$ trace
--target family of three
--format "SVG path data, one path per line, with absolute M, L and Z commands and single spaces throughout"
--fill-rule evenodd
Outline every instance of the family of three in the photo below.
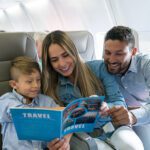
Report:
M 126 88 L 123 88 L 123 82 L 125 85 L 125 76 L 131 75 L 135 70 L 133 69 L 135 64 L 138 65 L 139 59 L 144 62 L 140 62 L 144 67 L 145 71 L 143 74 L 143 79 L 145 79 L 145 85 L 147 88 L 148 68 L 148 56 L 137 56 L 134 46 L 134 38 L 131 29 L 126 27 L 119 26 L 113 28 L 107 32 L 104 43 L 104 61 L 97 60 L 85 63 L 78 54 L 78 51 L 72 41 L 66 33 L 61 31 L 56 31 L 52 32 L 45 37 L 42 47 L 42 74 L 41 72 L 37 62 L 36 62 L 30 58 L 21 56 L 16 58 L 12 61 L 10 72 L 11 76 L 10 84 L 14 91 L 5 94 L 0 97 L 0 122 L 2 125 L 3 145 L 3 149 L 14 150 L 18 148 L 22 150 L 27 149 L 43 149 L 47 148 L 51 150 L 66 150 L 78 148 L 78 144 L 74 143 L 70 144 L 74 137 L 72 134 L 68 134 L 61 139 L 55 139 L 47 143 L 43 141 L 24 141 L 18 140 L 10 112 L 11 107 L 47 107 L 65 106 L 73 100 L 82 97 L 87 97 L 93 95 L 106 95 L 106 100 L 100 108 L 100 116 L 111 116 L 115 131 L 109 136 L 105 133 L 94 138 L 95 141 L 99 150 L 108 149 L 112 149 L 110 145 L 104 140 L 109 139 L 110 143 L 117 149 L 123 150 L 127 149 L 132 150 L 140 150 L 144 149 L 142 142 L 131 128 L 131 124 L 146 123 L 148 122 L 149 105 L 144 105 L 139 108 L 128 111 L 128 103 L 126 104 L 124 100 Z M 101 129 L 103 125 L 98 118 L 95 129 Z M 133 83 L 129 80 L 132 78 L 128 78 L 129 83 L 133 86 L 138 82 L 134 82 L 135 77 L 133 77 Z M 137 68 L 137 73 L 139 73 L 138 67 Z M 41 90 L 43 94 L 39 94 Z M 133 94 L 130 90 L 131 96 Z M 141 103 L 143 101 L 138 99 Z M 139 67 L 142 67 L 140 63 Z M 123 92 L 123 97 L 121 93 L 121 92 Z M 111 74 L 116 74 L 115 76 Z M 117 81 L 119 83 L 118 87 Z M 138 89 L 143 90 L 137 87 Z

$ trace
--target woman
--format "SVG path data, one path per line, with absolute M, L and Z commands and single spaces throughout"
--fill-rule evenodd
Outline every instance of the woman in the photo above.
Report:
M 107 115 L 108 109 L 114 105 L 125 105 L 124 100 L 119 90 L 118 86 L 117 86 L 113 77 L 107 73 L 105 66 L 99 61 L 92 61 L 87 64 L 83 62 L 78 53 L 77 49 L 72 41 L 65 32 L 59 31 L 54 31 L 46 36 L 43 42 L 42 50 L 42 81 L 43 87 L 42 89 L 44 93 L 50 96 L 60 105 L 64 106 L 69 103 L 73 100 L 82 97 L 87 97 L 93 95 L 106 95 L 107 103 L 108 104 L 104 103 L 100 109 L 101 115 Z M 100 140 L 96 138 L 96 142 L 101 144 L 98 144 L 98 148 L 100 149 L 104 148 L 111 149 L 107 144 L 105 144 Z M 95 128 L 100 128 L 103 124 L 99 121 L 98 121 Z M 65 137 L 69 143 L 71 135 L 66 135 L 69 137 Z M 102 84 L 101 80 L 103 82 L 103 86 Z M 104 84 L 104 89 L 103 87 Z

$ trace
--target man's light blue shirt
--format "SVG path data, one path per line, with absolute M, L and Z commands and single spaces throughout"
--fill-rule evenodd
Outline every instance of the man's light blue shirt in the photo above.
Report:
M 53 100 L 50 97 L 40 94 L 35 98 L 33 99 L 32 103 L 28 104 L 25 104 L 26 101 L 24 97 L 16 92 L 14 89 L 13 91 L 5 94 L 0 97 L 0 122 L 2 125 L 2 132 L 1 130 L 3 137 L 3 149 L 12 150 L 18 150 L 16 149 L 23 150 L 40 150 L 45 148 L 46 146 L 46 142 L 21 140 L 18 140 L 18 139 L 13 122 L 11 117 L 10 110 L 11 107 L 46 107 L 53 107 L 57 106 Z
M 116 80 L 118 83 L 120 87 L 120 89 L 125 99 L 128 106 L 144 106 L 139 109 L 132 110 L 132 113 L 136 116 L 137 120 L 137 124 L 136 125 L 148 123 L 150 122 L 150 80 L 150 55 L 145 55 L 140 54 L 133 56 L 132 59 L 130 66 L 127 72 L 123 75 L 116 75 Z

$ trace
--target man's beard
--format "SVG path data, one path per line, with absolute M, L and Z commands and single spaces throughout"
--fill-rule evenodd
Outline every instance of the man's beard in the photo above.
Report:
M 119 74 L 124 70 L 121 68 L 121 64 L 119 63 L 110 63 L 106 61 L 105 64 L 109 73 L 114 74 Z M 110 65 L 114 65 L 112 64 L 116 65 L 116 69 L 115 66 L 111 67 Z

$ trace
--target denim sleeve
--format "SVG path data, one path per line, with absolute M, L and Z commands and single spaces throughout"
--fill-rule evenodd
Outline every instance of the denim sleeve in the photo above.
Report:
M 119 89 L 119 87 L 115 79 L 115 77 L 107 72 L 107 68 L 106 68 L 104 63 L 103 60 L 98 60 L 100 61 L 96 60 L 98 61 L 92 61 L 87 63 L 93 72 L 102 82 L 104 87 L 106 99 L 106 101 L 110 107 L 114 106 L 115 105 L 119 105 L 126 106 L 125 101 L 122 94 L 121 93 Z

